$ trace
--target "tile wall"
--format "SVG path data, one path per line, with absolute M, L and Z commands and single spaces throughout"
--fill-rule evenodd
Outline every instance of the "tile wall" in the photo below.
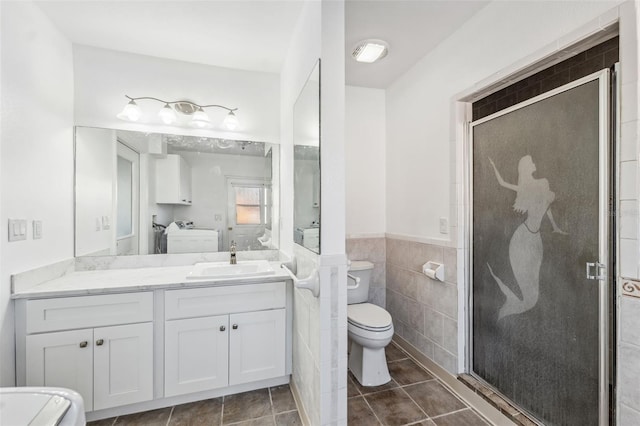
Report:
M 457 257 L 456 249 L 437 245 L 415 242 L 392 238 L 386 238 L 386 308 L 392 316 L 396 333 L 417 348 L 426 356 L 453 374 L 457 374 L 458 340 L 458 324 Z M 430 260 L 445 264 L 445 282 L 431 280 L 421 272 L 423 264 Z
M 640 3 L 631 1 L 627 1 L 620 6 L 620 55 L 621 71 L 620 102 L 619 177 L 619 190 L 618 207 L 619 211 L 618 248 L 619 277 L 618 308 L 617 378 L 617 425 L 628 426 L 640 424 L 640 392 L 638 384 L 640 373 L 640 231 L 640 174 L 639 170 L 640 150 L 640 80 L 638 67 L 640 52 Z
M 374 268 L 370 285 L 369 296 L 369 302 L 385 308 L 386 304 L 386 240 L 383 236 L 378 238 L 348 238 L 346 241 L 346 251 L 348 259 L 352 261 L 357 260 L 366 260 L 374 264 Z

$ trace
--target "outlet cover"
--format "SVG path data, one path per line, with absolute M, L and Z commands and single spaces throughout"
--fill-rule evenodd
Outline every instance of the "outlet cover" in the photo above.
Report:
M 42 220 L 34 220 L 32 223 L 33 231 L 32 235 L 34 240 L 37 239 L 42 239 Z

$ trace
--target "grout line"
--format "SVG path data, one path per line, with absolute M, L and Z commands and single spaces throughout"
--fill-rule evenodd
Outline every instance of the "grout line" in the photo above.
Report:
M 175 408 L 175 406 L 171 407 L 171 409 L 166 425 L 169 426 L 173 412 Z
M 377 414 L 373 409 L 369 402 L 364 395 L 361 395 L 365 403 L 373 414 L 376 419 L 380 425 L 384 426 L 384 424 L 379 418 Z
M 426 421 L 427 422 L 431 422 L 431 424 L 436 424 L 429 418 L 425 420 L 419 420 L 414 422 L 408 423 L 402 426 L 407 426 L 418 425 Z
M 276 424 L 275 409 L 272 396 L 271 387 L 269 387 L 268 390 L 269 398 L 270 402 L 271 414 L 274 425 Z
M 447 416 L 453 414 L 468 410 L 470 410 L 473 412 L 469 406 L 465 407 L 465 408 L 457 410 L 451 412 L 445 413 L 435 416 L 432 417 L 432 419 L 435 419 Z
M 225 424 L 225 426 L 230 426 L 239 425 L 249 421 L 251 421 L 268 418 L 270 416 L 268 415 L 260 417 L 257 418 L 247 419 L 236 422 Z M 275 423 L 275 420 L 274 421 Z
M 429 415 L 425 412 L 422 408 L 411 396 L 407 391 L 402 388 L 400 388 L 409 398 L 419 409 L 424 415 L 425 415 L 426 419 L 422 419 L 422 421 L 430 419 Z
M 224 423 L 224 415 L 225 399 L 226 399 L 224 395 L 222 398 L 221 413 L 220 422 L 220 426 L 222 426 Z

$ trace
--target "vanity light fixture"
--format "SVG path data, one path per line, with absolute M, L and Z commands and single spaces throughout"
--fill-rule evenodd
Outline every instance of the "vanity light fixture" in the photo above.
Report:
M 119 118 L 123 120 L 136 122 L 140 118 L 141 114 L 140 109 L 134 100 L 130 98 L 131 100 L 117 116 Z
M 357 43 L 352 52 L 352 56 L 356 61 L 366 63 L 373 63 L 387 56 L 389 46 L 385 41 L 377 39 L 367 39 Z
M 221 105 L 212 104 L 208 105 L 200 105 L 190 101 L 167 101 L 152 97 L 132 97 L 125 95 L 129 101 L 122 111 L 116 116 L 122 120 L 135 122 L 139 120 L 142 115 L 141 110 L 135 101 L 144 100 L 152 100 L 165 104 L 158 114 L 163 123 L 168 125 L 175 124 L 179 118 L 176 112 L 189 116 L 192 116 L 189 125 L 198 128 L 206 128 L 211 126 L 211 120 L 204 110 L 206 108 L 221 108 L 229 111 L 222 124 L 227 129 L 233 132 L 238 126 L 238 119 L 234 112 L 237 111 L 237 108 L 231 108 Z

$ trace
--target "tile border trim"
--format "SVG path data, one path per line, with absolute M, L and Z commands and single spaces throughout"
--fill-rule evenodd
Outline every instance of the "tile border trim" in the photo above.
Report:
M 637 281 L 629 279 L 622 279 L 621 282 L 622 295 L 628 297 L 640 298 L 640 281 Z
M 498 426 L 512 426 L 516 424 L 487 402 L 455 377 L 434 362 L 428 358 L 410 343 L 398 335 L 394 335 L 393 341 L 412 358 L 457 395 L 472 408 L 492 424 Z

